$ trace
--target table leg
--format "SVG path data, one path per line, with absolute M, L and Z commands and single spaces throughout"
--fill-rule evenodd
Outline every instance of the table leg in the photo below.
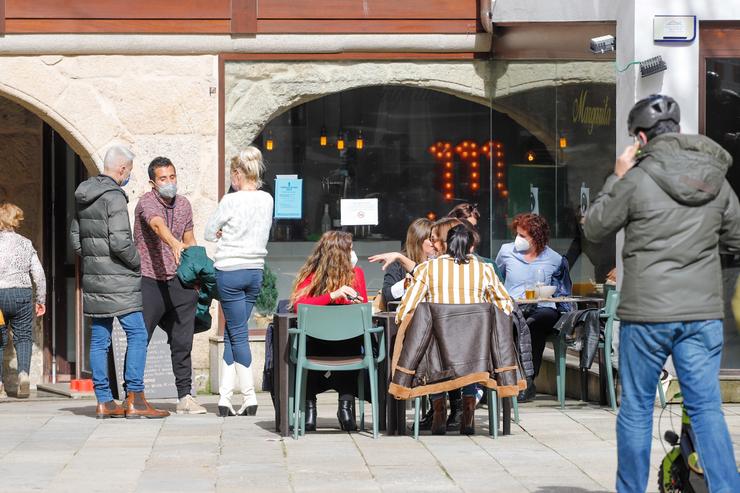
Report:
M 281 429 L 281 395 L 280 374 L 282 369 L 280 348 L 279 341 L 280 336 L 279 321 L 278 317 L 276 315 L 273 319 L 272 348 L 273 360 L 272 383 L 272 390 L 275 418 L 275 427 L 277 432 L 280 433 Z
M 512 407 L 511 398 L 501 398 L 502 403 L 503 423 L 503 435 L 511 435 L 511 409 Z
M 290 358 L 288 341 L 289 339 L 288 335 L 289 321 L 287 318 L 280 318 L 278 330 L 279 335 L 277 353 L 273 355 L 275 367 L 280 366 L 279 377 L 279 392 L 278 396 L 279 410 L 279 429 L 280 435 L 286 437 L 290 435 L 289 411 L 290 401 Z
M 580 369 L 581 391 L 581 401 L 588 402 L 588 370 L 583 368 Z
M 607 396 L 607 385 L 606 364 L 607 364 L 605 355 L 605 351 L 602 347 L 599 351 L 599 383 L 600 387 L 599 402 L 601 406 L 606 406 L 608 401 Z

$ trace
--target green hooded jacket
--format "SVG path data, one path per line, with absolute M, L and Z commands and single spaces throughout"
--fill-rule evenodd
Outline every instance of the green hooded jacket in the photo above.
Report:
M 586 214 L 584 233 L 589 240 L 597 241 L 624 228 L 624 246 L 622 252 L 624 271 L 618 314 L 622 320 L 651 323 L 724 319 L 720 253 L 740 253 L 740 203 L 725 177 L 733 159 L 721 146 L 705 136 L 670 133 L 655 137 L 644 146 L 635 166 L 620 179 L 615 174 L 610 177 Z

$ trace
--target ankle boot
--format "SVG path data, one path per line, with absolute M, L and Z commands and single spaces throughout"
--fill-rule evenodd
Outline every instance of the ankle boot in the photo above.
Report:
M 446 425 L 447 411 L 446 398 L 442 397 L 437 399 L 432 400 L 433 414 L 433 419 L 431 427 L 431 431 L 433 435 L 442 435 L 446 434 Z
M 420 420 L 419 425 L 419 430 L 430 430 L 432 427 L 434 412 L 433 406 L 430 406 L 424 415 Z
M 236 413 L 232 405 L 231 400 L 234 391 L 236 380 L 236 369 L 234 363 L 228 364 L 222 359 L 220 363 L 220 374 L 219 391 L 220 397 L 218 403 L 218 414 L 220 417 L 235 416 Z
M 239 388 L 243 397 L 243 403 L 241 407 L 237 412 L 237 415 L 242 416 L 252 416 L 256 415 L 258 406 L 251 366 L 248 367 L 235 362 L 236 372 L 239 382 Z
M 462 403 L 462 419 L 460 427 L 460 435 L 474 435 L 474 417 L 476 405 L 476 396 L 463 396 Z
M 452 431 L 459 430 L 460 428 L 462 409 L 462 401 L 461 396 L 455 396 L 452 393 L 449 395 L 450 399 L 450 413 L 447 419 L 446 424 L 447 431 Z
M 316 399 L 306 399 L 305 410 L 306 415 L 305 422 L 305 432 L 311 432 L 316 431 L 317 410 L 316 405 Z
M 167 417 L 170 413 L 168 411 L 155 409 L 147 401 L 143 392 L 128 392 L 124 406 L 125 416 L 128 419 L 146 418 L 151 419 L 158 419 Z
M 354 411 L 353 400 L 339 400 L 337 415 L 342 431 L 355 431 L 356 427 Z
M 117 418 L 121 418 L 125 416 L 125 412 L 123 407 L 114 400 L 102 403 L 98 402 L 96 409 L 96 418 L 99 419 Z
M 534 383 L 534 379 L 531 377 L 527 377 L 526 381 L 527 383 L 527 388 L 519 393 L 516 400 L 520 403 L 524 403 L 533 401 L 536 397 L 536 387 Z

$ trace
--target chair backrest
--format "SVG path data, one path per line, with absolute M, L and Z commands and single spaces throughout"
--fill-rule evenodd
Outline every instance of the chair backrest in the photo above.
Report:
M 608 317 L 613 318 L 616 314 L 619 303 L 620 296 L 619 291 L 615 290 L 610 290 L 607 295 L 604 310 L 604 314 Z
M 334 341 L 350 339 L 364 334 L 366 330 L 372 328 L 372 305 L 368 303 L 360 304 L 325 306 L 319 306 L 302 304 L 298 306 L 298 329 L 313 338 L 324 340 Z

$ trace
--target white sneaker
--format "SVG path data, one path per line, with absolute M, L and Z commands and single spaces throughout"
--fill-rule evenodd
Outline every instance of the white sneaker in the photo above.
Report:
M 25 372 L 20 372 L 18 375 L 18 383 L 17 398 L 28 398 L 30 395 L 30 380 L 29 375 Z
M 206 414 L 207 412 L 206 408 L 199 404 L 196 399 L 189 394 L 180 399 L 179 400 L 176 407 L 176 414 Z
M 4 399 L 8 397 L 6 392 L 5 391 L 4 386 L 1 382 L 0 384 L 0 399 Z

